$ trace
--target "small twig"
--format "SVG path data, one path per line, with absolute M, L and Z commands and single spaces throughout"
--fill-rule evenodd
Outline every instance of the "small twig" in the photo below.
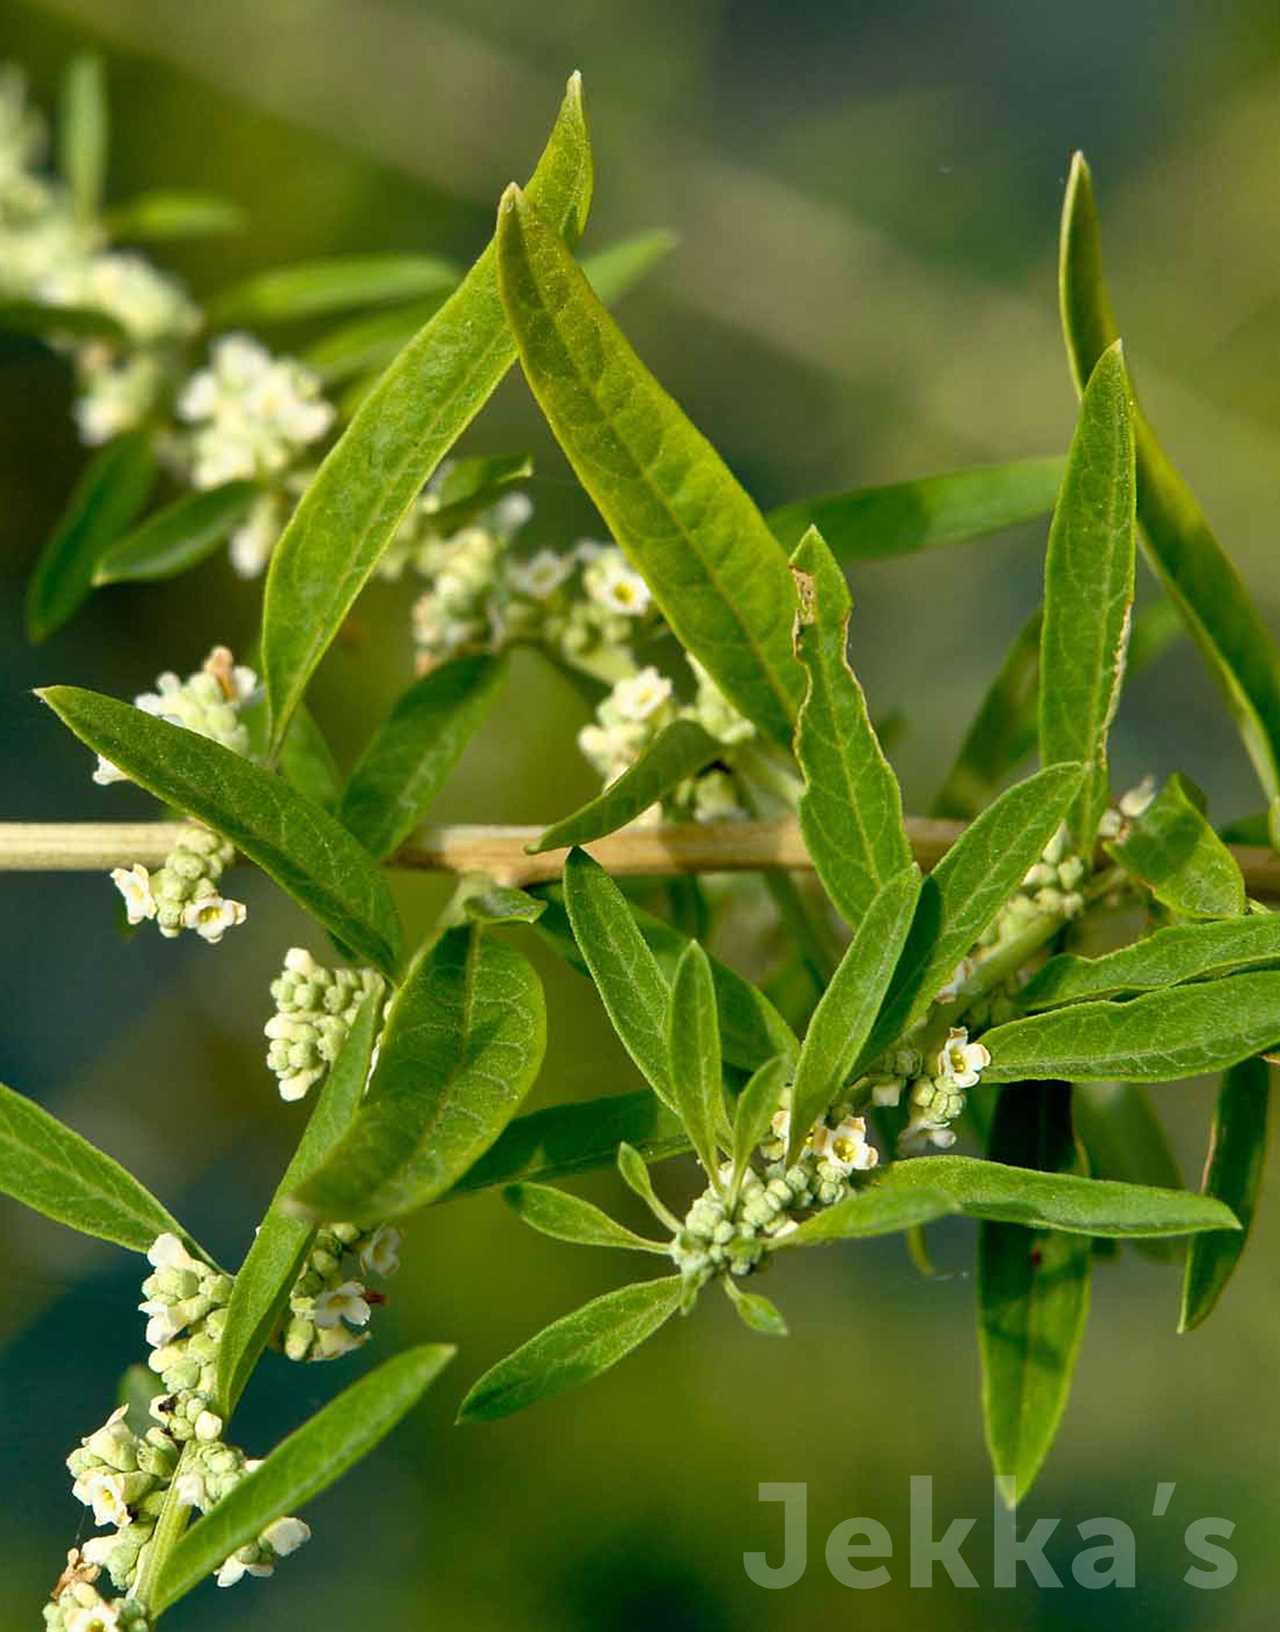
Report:
M 632 828 L 602 838 L 585 847 L 612 875 L 634 876 L 772 869 L 807 872 L 813 865 L 794 819 Z M 184 829 L 181 823 L 140 822 L 136 823 L 0 823 L 0 871 L 94 871 L 139 862 L 150 867 L 160 865 Z M 524 850 L 543 830 L 538 827 L 456 825 L 423 828 L 390 859 L 394 868 L 459 874 L 484 871 L 505 884 L 526 885 L 559 877 L 566 852 L 557 850 L 531 856 Z M 1280 899 L 1280 856 L 1265 847 L 1235 846 L 1231 849 L 1242 870 L 1250 896 Z M 909 817 L 906 824 L 916 857 L 927 870 L 934 865 L 962 830 L 962 823 Z

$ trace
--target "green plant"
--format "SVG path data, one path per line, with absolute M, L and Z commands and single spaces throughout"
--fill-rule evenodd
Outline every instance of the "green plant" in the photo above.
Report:
M 767 519 L 645 367 L 603 306 L 654 258 L 654 237 L 604 253 L 588 277 L 572 256 L 592 201 L 592 151 L 576 76 L 529 187 L 504 194 L 493 241 L 465 276 L 422 258 L 361 257 L 264 274 L 201 311 L 145 262 L 107 248 L 108 236 L 226 229 L 235 213 L 214 199 L 145 199 L 102 214 L 105 114 L 99 70 L 83 61 L 68 75 L 63 184 L 38 174 L 36 131 L 13 78 L 3 88 L 5 321 L 49 336 L 76 364 L 81 432 L 100 448 L 32 580 L 28 622 L 37 638 L 71 617 L 95 584 L 189 570 L 229 535 L 239 565 L 267 569 L 257 675 L 220 647 L 186 680 L 168 674 L 133 704 L 62 685 L 40 695 L 98 758 L 95 782 L 134 781 L 184 820 L 156 826 L 159 867 L 125 855 L 112 873 L 131 923 L 218 942 L 247 918 L 221 884 L 237 856 L 258 865 L 332 937 L 335 966 L 293 947 L 276 982 L 267 1063 L 286 1099 L 315 1102 L 294 1156 L 242 1265 L 225 1273 L 140 1182 L 20 1094 L 0 1089 L 0 1188 L 50 1217 L 144 1255 L 149 1372 L 130 1375 L 126 1403 L 68 1459 L 78 1495 L 111 1532 L 74 1553 L 45 1615 L 58 1632 L 149 1625 L 206 1575 L 266 1574 L 309 1533 L 293 1514 L 409 1412 L 453 1352 L 435 1344 L 384 1361 L 256 1465 L 224 1437 L 247 1380 L 270 1348 L 292 1363 L 340 1357 L 363 1346 L 377 1299 L 365 1283 L 397 1268 L 397 1218 L 460 1193 L 500 1185 L 516 1214 L 546 1235 L 658 1257 L 675 1272 L 623 1285 L 538 1334 L 470 1387 L 461 1421 L 498 1418 L 600 1374 L 717 1283 L 752 1331 L 786 1334 L 758 1279 L 797 1248 L 905 1231 L 921 1261 L 925 1226 L 951 1214 L 980 1220 L 978 1295 L 987 1436 L 995 1469 L 1023 1494 L 1048 1451 L 1067 1396 L 1100 1243 L 1188 1236 L 1181 1328 L 1203 1321 L 1231 1278 L 1256 1204 L 1268 1115 L 1268 1053 L 1280 1040 L 1280 933 L 1185 778 L 1111 797 L 1106 744 L 1130 652 L 1149 655 L 1171 626 L 1159 603 L 1134 625 L 1137 543 L 1224 689 L 1267 802 L 1248 838 L 1280 843 L 1280 661 L 1235 572 L 1135 403 L 1104 287 L 1088 171 L 1075 161 L 1064 213 L 1061 304 L 1081 413 L 1068 455 L 791 505 Z M 937 814 L 959 822 L 930 870 L 847 655 L 849 561 L 969 538 L 1051 509 L 1043 608 L 1013 646 L 944 784 Z M 580 743 L 606 787 L 527 846 L 486 840 L 499 861 L 463 878 L 436 932 L 408 950 L 387 877 L 505 681 L 505 649 L 519 643 L 575 676 L 597 707 Z M 344 780 L 303 700 L 310 677 L 373 573 L 423 576 L 413 618 L 421 668 Z M 615 543 L 521 554 L 525 456 L 441 462 L 515 360 Z M 533 932 L 587 973 L 647 1089 L 519 1116 L 542 1062 L 547 1024 L 540 982 L 518 943 Z M 763 869 L 784 948 L 765 990 L 707 951 L 710 893 L 694 873 Z M 1183 1189 L 1143 1085 L 1222 1071 L 1217 1128 L 1201 1192 Z M 192 350 L 221 322 L 271 322 L 356 310 L 300 359 L 273 358 L 247 337 L 215 336 L 213 367 L 192 370 Z M 613 1161 L 660 1226 L 648 1239 L 551 1181 Z M 665 918 L 633 902 L 585 847 L 667 881 Z M 675 1210 L 656 1193 L 650 1163 L 691 1149 L 701 1192 Z M 688 660 L 685 698 L 648 652 Z M 175 494 L 140 521 L 163 465 Z M 323 390 L 354 377 L 345 413 Z M 57 834 L 29 843 L 38 861 L 57 851 Z M 1037 747 L 1043 768 L 1005 786 Z M 821 895 L 779 864 L 814 870 Z

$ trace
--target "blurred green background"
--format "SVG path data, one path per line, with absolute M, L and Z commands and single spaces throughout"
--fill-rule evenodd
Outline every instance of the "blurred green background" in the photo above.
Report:
M 1148 408 L 1274 623 L 1280 612 L 1275 526 L 1279 503 L 1280 16 L 1273 1 L 1037 0 L 681 0 L 224 0 L 199 7 L 173 0 L 4 0 L 0 57 L 20 59 L 47 106 L 68 53 L 94 43 L 110 61 L 114 197 L 148 186 L 202 186 L 240 199 L 252 230 L 169 256 L 198 294 L 275 261 L 350 248 L 476 252 L 504 182 L 528 171 L 570 68 L 583 68 L 600 157 L 592 246 L 655 224 L 677 229 L 680 251 L 621 311 L 637 346 L 765 504 L 828 488 L 1066 447 L 1074 404 L 1056 330 L 1055 230 L 1068 153 L 1083 145 L 1096 170 L 1116 306 Z M 1268 1539 L 1276 1510 L 1277 1219 L 1267 1208 L 1241 1274 L 1207 1330 L 1176 1338 L 1177 1273 L 1129 1255 L 1100 1269 L 1084 1357 L 1059 1444 L 1022 1517 L 1058 1516 L 1059 1592 L 992 1586 L 989 1485 L 978 1412 L 969 1225 L 936 1231 L 940 1274 L 920 1279 L 896 1241 L 814 1255 L 774 1287 L 794 1329 L 786 1345 L 751 1337 L 715 1298 L 604 1381 L 495 1428 L 453 1429 L 464 1385 L 547 1320 L 622 1280 L 626 1266 L 532 1236 L 489 1195 L 417 1217 L 369 1359 L 411 1340 L 452 1339 L 461 1354 L 432 1399 L 392 1441 L 308 1512 L 317 1540 L 271 1582 L 199 1591 L 175 1616 L 194 1630 L 345 1626 L 576 1629 L 883 1626 L 1255 1628 L 1273 1620 L 1280 1558 Z M 259 878 L 244 880 L 251 921 L 218 951 L 144 934 L 122 944 L 105 878 L 7 876 L 2 882 L 0 1074 L 131 1164 L 225 1260 L 241 1255 L 299 1126 L 262 1064 L 267 982 L 305 922 Z M 79 466 L 63 366 L 31 344 L 0 347 L 1 819 L 94 819 L 147 813 L 131 790 L 91 788 L 88 758 L 23 691 L 56 679 L 132 696 L 162 668 L 192 669 L 215 640 L 249 647 L 260 587 L 237 582 L 221 558 L 169 586 L 107 591 L 39 652 L 20 638 L 21 584 Z M 0 1305 L 0 1625 L 30 1627 L 80 1520 L 60 1459 L 108 1411 L 114 1377 L 140 1353 L 135 1262 L 0 1205 L 5 1280 Z M 878 714 L 901 709 L 909 727 L 895 754 L 911 809 L 925 809 L 1007 640 L 1037 599 L 1041 526 L 993 542 L 855 572 L 854 658 Z M 582 705 L 531 658 L 440 804 L 441 819 L 530 822 L 560 814 L 593 785 L 572 744 Z M 1186 642 L 1129 687 L 1115 738 L 1117 783 L 1182 768 L 1204 784 L 1223 818 L 1255 807 L 1248 766 Z M 346 763 L 408 675 L 407 587 L 375 589 L 316 680 L 314 706 Z M 635 1086 L 586 985 L 533 948 L 551 1000 L 552 1040 L 537 1103 Z M 537 535 L 556 543 L 597 526 L 514 377 L 467 438 L 468 451 L 536 450 Z M 980 1588 L 906 1588 L 907 1479 L 932 1473 L 940 1517 L 980 1517 L 968 1554 Z M 266 1364 L 234 1436 L 259 1454 L 353 1373 Z M 808 1481 L 812 1563 L 800 1585 L 768 1594 L 746 1580 L 742 1552 L 781 1546 L 777 1509 L 757 1503 L 759 1481 Z M 1138 1537 L 1137 1589 L 1084 1595 L 1068 1574 L 1076 1521 L 1104 1513 L 1127 1520 Z M 856 1513 L 879 1517 L 895 1537 L 894 1585 L 857 1599 L 823 1568 L 826 1531 Z M 1217 1594 L 1184 1585 L 1183 1527 L 1204 1514 L 1234 1519 L 1239 1580 Z M 1212 1096 L 1195 1083 L 1160 1091 L 1170 1130 L 1194 1182 Z M 438 882 L 403 880 L 402 905 L 420 933 L 444 895 Z M 693 1176 L 675 1163 L 658 1176 L 671 1199 L 687 1198 Z M 1155 1482 L 1177 1481 L 1168 1516 L 1151 1517 Z M 582 1189 L 625 1209 L 617 1183 L 600 1177 Z

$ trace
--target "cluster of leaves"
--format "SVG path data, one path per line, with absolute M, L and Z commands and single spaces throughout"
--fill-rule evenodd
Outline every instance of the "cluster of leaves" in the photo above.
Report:
M 421 487 L 517 358 L 552 432 L 678 638 L 761 735 L 759 802 L 798 776 L 800 824 L 827 899 L 850 933 L 836 962 L 804 901 L 785 895 L 798 956 L 820 979 L 788 1012 L 673 923 L 641 912 L 583 851 L 570 853 L 561 887 L 479 889 L 411 956 L 380 864 L 422 817 L 493 696 L 494 667 L 476 658 L 442 666 L 401 697 L 334 798 L 107 697 L 60 685 L 41 695 L 73 733 L 153 795 L 226 837 L 394 991 L 384 1018 L 366 1003 L 236 1281 L 220 1363 L 220 1409 L 229 1414 L 263 1351 L 319 1222 L 373 1223 L 498 1184 L 533 1227 L 572 1241 L 671 1255 L 550 1182 L 612 1161 L 675 1235 L 682 1221 L 655 1196 L 647 1164 L 692 1148 L 714 1190 L 736 1197 L 786 1087 L 791 1095 L 790 1153 L 888 1050 L 968 1015 L 980 986 L 957 997 L 952 980 L 1061 827 L 1089 860 L 1109 798 L 1106 750 L 1130 642 L 1137 539 L 1228 696 L 1275 822 L 1280 778 L 1280 660 L 1227 559 L 1136 406 L 1105 296 L 1087 170 L 1073 167 L 1063 231 L 1063 313 L 1082 409 L 1066 461 L 1038 461 L 795 504 L 767 519 L 631 349 L 572 255 L 592 198 L 592 155 L 576 76 L 531 183 L 503 196 L 494 240 L 368 391 L 301 501 L 270 565 L 261 635 L 269 752 L 282 766 L 309 680 Z M 1176 778 L 1111 842 L 1087 900 L 1100 914 L 1119 891 L 1162 926 L 1103 955 L 1082 956 L 1068 914 L 1042 909 L 983 966 L 987 984 L 1036 969 L 982 1040 L 991 1059 L 968 1115 L 984 1154 L 894 1160 L 856 1177 L 848 1196 L 772 1239 L 763 1255 L 908 1229 L 954 1213 L 980 1220 L 978 1298 L 987 1433 L 995 1466 L 1025 1492 L 1053 1439 L 1085 1323 L 1091 1268 L 1103 1245 L 1188 1236 L 1181 1326 L 1204 1320 L 1233 1272 L 1256 1202 L 1267 1122 L 1267 1051 L 1280 1041 L 1280 927 L 1247 899 L 1239 870 L 1188 783 Z M 938 802 L 971 822 L 927 878 L 913 862 L 900 793 L 845 653 L 851 602 L 839 562 L 969 538 L 1052 508 L 1043 605 L 1002 666 Z M 267 1518 L 300 1504 L 375 1442 L 417 1399 L 449 1354 L 433 1346 L 385 1363 L 324 1409 L 184 1537 L 176 1520 L 154 1572 L 148 1609 L 158 1615 Z M 0 1188 L 60 1221 L 138 1251 L 179 1224 L 137 1181 L 29 1102 L 6 1090 L 0 1103 Z M 554 1324 L 479 1379 L 461 1406 L 465 1421 L 491 1420 L 601 1373 L 691 1302 L 699 1287 L 680 1273 L 624 1286 Z M 539 977 L 512 939 L 528 927 L 588 974 L 646 1089 L 517 1115 L 542 1063 L 546 1023 Z M 1200 1193 L 1183 1188 L 1142 1085 L 1224 1071 L 1210 1160 Z M 702 748 L 661 738 L 633 771 L 542 839 L 584 844 L 623 825 L 685 775 Z M 772 1303 L 721 1277 L 748 1326 L 785 1330 Z M 1154 610 L 1142 642 L 1149 653 L 1169 626 Z M 1036 746 L 1044 768 L 1003 786 Z

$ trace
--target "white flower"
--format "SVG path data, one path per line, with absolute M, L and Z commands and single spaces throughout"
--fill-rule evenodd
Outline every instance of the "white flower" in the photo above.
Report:
M 371 1309 L 364 1296 L 365 1287 L 357 1281 L 348 1281 L 315 1296 L 310 1316 L 318 1329 L 335 1328 L 342 1319 L 361 1328 L 369 1322 Z
M 128 1527 L 132 1518 L 128 1507 L 124 1474 L 114 1470 L 96 1469 L 74 1481 L 73 1492 L 76 1499 L 92 1509 L 95 1523 L 101 1527 L 112 1526 L 118 1528 Z
M 229 552 L 232 565 L 237 575 L 246 578 L 256 577 L 262 572 L 270 558 L 281 532 L 282 520 L 279 501 L 274 493 L 265 493 L 255 501 L 246 520 L 232 532 L 229 542 Z
M 199 1413 L 194 1424 L 194 1432 L 196 1439 L 206 1443 L 218 1440 L 221 1436 L 223 1429 L 223 1419 L 215 1413 L 206 1409 Z
M 990 1052 L 980 1043 L 969 1043 L 967 1030 L 963 1027 L 951 1029 L 947 1040 L 937 1057 L 935 1079 L 940 1084 L 949 1088 L 966 1089 L 978 1083 L 981 1071 L 990 1063 Z
M 198 1271 L 203 1267 L 187 1251 L 178 1237 L 169 1231 L 158 1236 L 147 1253 L 148 1260 L 155 1269 L 185 1270 Z
M 92 773 L 92 779 L 95 784 L 102 786 L 129 780 L 125 773 L 121 771 L 111 762 L 99 754 L 96 770 Z
M 275 1569 L 271 1564 L 245 1563 L 237 1554 L 233 1554 L 224 1562 L 215 1575 L 216 1584 L 220 1587 L 229 1587 L 239 1582 L 246 1574 L 259 1578 L 267 1578 L 273 1575 Z
M 231 334 L 220 339 L 211 347 L 210 366 L 192 375 L 179 395 L 175 409 L 179 417 L 197 428 L 191 442 L 193 485 L 203 490 L 231 480 L 270 476 L 283 472 L 300 449 L 326 435 L 334 420 L 334 408 L 320 395 L 320 379 L 294 359 L 275 358 L 249 336 Z
M 149 871 L 141 864 L 134 864 L 131 869 L 116 868 L 111 871 L 109 877 L 124 899 L 128 923 L 133 926 L 155 917 L 158 909 L 152 890 Z
M 304 1521 L 292 1516 L 284 1516 L 270 1524 L 260 1535 L 260 1542 L 269 1547 L 279 1557 L 287 1557 L 312 1538 L 310 1528 Z
M 874 1167 L 878 1161 L 878 1151 L 867 1142 L 864 1118 L 851 1116 L 843 1119 L 834 1130 L 822 1123 L 816 1124 L 811 1137 L 811 1143 L 817 1155 L 828 1165 L 835 1168 L 843 1175 L 856 1170 L 861 1171 Z
M 119 1605 L 99 1598 L 96 1603 L 75 1609 L 66 1622 L 66 1632 L 117 1632 L 121 1626 Z
M 177 281 L 161 273 L 139 254 L 105 251 L 68 264 L 50 274 L 39 287 L 40 298 L 56 305 L 83 306 L 102 311 L 117 319 L 133 340 L 145 343 L 185 337 L 199 324 L 199 314 Z
M 890 1077 L 875 1083 L 872 1088 L 872 1103 L 877 1106 L 887 1107 L 898 1106 L 906 1079 Z
M 202 1512 L 206 1510 L 208 1503 L 208 1493 L 205 1479 L 199 1472 L 189 1471 L 178 1476 L 175 1482 L 176 1499 L 187 1506 L 197 1508 Z
M 644 578 L 628 564 L 619 550 L 606 549 L 588 558 L 583 581 L 588 597 L 607 611 L 631 617 L 640 617 L 646 613 L 651 603 L 651 595 Z M 586 546 L 579 545 L 580 556 Z
M 508 569 L 508 582 L 517 593 L 539 600 L 545 600 L 563 583 L 572 571 L 574 565 L 572 556 L 560 554 L 550 549 L 542 549 L 525 562 L 512 561 Z
M 319 1361 L 336 1359 L 356 1350 L 369 1340 L 370 1333 L 354 1333 L 346 1326 L 339 1325 L 331 1327 L 317 1327 L 316 1346 L 309 1358 Z
M 106 1535 L 94 1536 L 87 1539 L 80 1550 L 83 1562 L 92 1566 L 102 1566 L 107 1563 L 111 1555 L 121 1543 L 125 1533 L 120 1529 Z
M 145 1332 L 145 1341 L 150 1348 L 158 1349 L 163 1347 L 182 1331 L 187 1322 L 175 1312 L 177 1306 L 154 1298 L 139 1305 L 139 1310 L 149 1316 Z
M 194 930 L 211 945 L 219 943 L 227 929 L 242 924 L 248 915 L 244 904 L 214 894 L 190 902 L 184 910 L 182 920 L 184 927 Z
M 665 704 L 672 696 L 672 682 L 651 665 L 636 674 L 618 681 L 615 685 L 608 702 L 621 720 L 639 722 L 646 720 Z
M 390 1224 L 384 1224 L 359 1248 L 359 1261 L 363 1272 L 387 1278 L 399 1269 L 399 1250 L 402 1238 L 400 1231 Z

